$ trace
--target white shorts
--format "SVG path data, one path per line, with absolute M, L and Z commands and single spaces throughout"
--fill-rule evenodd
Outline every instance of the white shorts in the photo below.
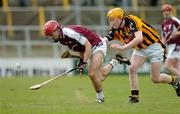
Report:
M 105 41 L 101 39 L 103 41 L 98 44 L 100 45 L 94 46 L 92 48 L 92 55 L 97 52 L 99 51 L 103 51 L 102 52 L 105 58 L 107 51 L 107 45 Z
M 171 58 L 171 59 L 175 58 L 180 59 L 180 46 L 176 46 L 176 44 L 170 44 L 167 46 L 168 52 L 167 58 Z
M 162 44 L 156 43 L 155 43 L 151 45 L 145 49 L 135 49 L 133 53 L 133 55 L 135 55 L 142 56 L 146 58 L 151 62 L 159 62 L 164 60 L 164 50 L 161 45 Z

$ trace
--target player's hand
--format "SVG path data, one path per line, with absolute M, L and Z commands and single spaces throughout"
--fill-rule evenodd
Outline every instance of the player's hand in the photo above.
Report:
M 80 75 L 82 75 L 84 71 L 85 66 L 86 68 L 87 62 L 84 62 L 83 59 L 80 58 L 80 60 L 78 64 L 77 65 L 78 69 L 80 73 Z
M 178 32 L 171 32 L 169 33 L 168 34 L 166 39 L 166 43 L 172 43 L 177 42 L 173 40 L 176 38 L 176 33 Z M 178 38 L 179 38 L 179 37 L 178 36 Z

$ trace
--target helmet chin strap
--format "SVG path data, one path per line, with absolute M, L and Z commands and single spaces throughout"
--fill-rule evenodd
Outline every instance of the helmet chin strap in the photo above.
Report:
M 59 38 L 64 38 L 64 35 L 62 29 L 59 28 L 60 32 L 59 30 L 60 35 L 59 33 Z
M 115 25 L 111 26 L 111 28 L 116 29 L 122 29 L 121 26 L 123 24 L 124 18 L 122 18 L 122 20 L 120 24 L 118 25 L 120 26 L 113 26 Z
M 119 29 L 120 29 L 122 24 L 124 20 L 124 14 L 121 22 L 118 28 Z

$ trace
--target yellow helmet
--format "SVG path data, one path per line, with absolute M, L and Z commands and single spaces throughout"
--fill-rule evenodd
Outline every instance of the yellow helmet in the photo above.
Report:
M 110 18 L 123 18 L 124 17 L 124 13 L 123 9 L 119 8 L 114 8 L 110 10 L 107 12 L 107 17 Z

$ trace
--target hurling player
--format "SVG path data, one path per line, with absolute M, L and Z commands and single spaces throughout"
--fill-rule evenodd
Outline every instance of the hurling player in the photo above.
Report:
M 134 48 L 134 51 L 131 58 L 131 64 L 129 68 L 129 81 L 131 89 L 131 96 L 129 96 L 129 102 L 132 103 L 138 103 L 139 101 L 139 95 L 138 78 L 138 74 L 137 76 L 138 71 L 147 60 L 151 63 L 151 73 L 150 77 L 153 82 L 157 84 L 160 83 L 166 83 L 171 84 L 175 89 L 178 97 L 179 95 L 180 97 L 180 79 L 174 76 L 172 76 L 162 73 L 160 73 L 161 66 L 163 61 L 165 57 L 165 46 L 162 42 L 157 32 L 153 27 L 143 20 L 133 15 L 125 15 L 125 13 L 123 9 L 119 8 L 113 8 L 107 12 L 107 16 L 109 24 L 111 29 L 108 35 L 104 38 L 108 41 L 112 40 L 117 39 L 122 43 L 125 45 L 113 44 L 111 44 L 111 48 L 123 51 L 130 48 Z

